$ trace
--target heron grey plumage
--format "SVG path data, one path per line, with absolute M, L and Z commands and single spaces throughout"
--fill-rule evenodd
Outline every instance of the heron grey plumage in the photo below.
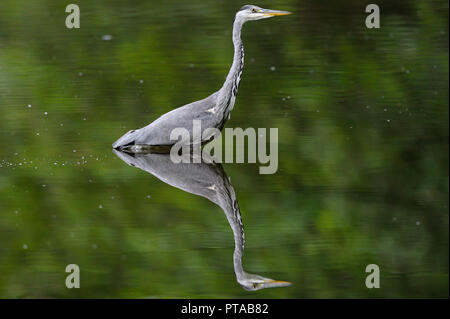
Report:
M 246 290 L 257 290 L 266 288 L 290 286 L 290 282 L 276 280 L 249 273 L 244 270 L 242 261 L 245 247 L 245 235 L 239 206 L 234 189 L 227 174 L 220 163 L 214 163 L 214 159 L 203 156 L 200 163 L 173 163 L 169 154 L 156 154 L 152 153 L 142 154 L 130 154 L 123 152 L 114 150 L 116 155 L 131 166 L 141 169 L 153 175 L 165 183 L 190 193 L 207 198 L 212 202 L 219 206 L 224 212 L 232 230 L 234 235 L 235 247 L 233 255 L 233 264 L 237 282 Z M 186 156 L 194 156 L 191 153 Z
M 170 140 L 170 134 L 176 128 L 186 128 L 192 138 L 193 120 L 200 120 L 202 131 L 201 141 L 190 141 L 191 143 L 196 142 L 203 143 L 211 140 L 211 135 L 203 134 L 207 128 L 215 128 L 221 130 L 228 119 L 234 106 L 243 69 L 244 63 L 244 50 L 241 38 L 241 32 L 243 24 L 248 21 L 257 20 L 282 15 L 290 14 L 291 12 L 266 9 L 251 5 L 244 6 L 236 13 L 233 25 L 233 32 L 232 36 L 234 48 L 234 55 L 233 62 L 225 81 L 223 85 L 220 89 L 204 99 L 182 106 L 164 114 L 148 125 L 142 128 L 129 131 L 113 143 L 113 149 L 125 150 L 134 145 L 142 145 L 160 147 L 169 147 L 177 142 L 176 140 Z

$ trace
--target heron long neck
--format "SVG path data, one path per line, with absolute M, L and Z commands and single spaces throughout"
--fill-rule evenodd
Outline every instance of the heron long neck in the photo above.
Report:
M 238 280 L 245 277 L 245 271 L 243 270 L 242 261 L 245 245 L 245 233 L 239 206 L 234 189 L 227 174 L 225 172 L 220 164 L 214 164 L 213 166 L 217 175 L 217 182 L 214 188 L 214 192 L 212 196 L 205 196 L 218 205 L 224 212 L 231 228 L 233 232 L 235 247 L 233 257 L 234 271 Z
M 233 26 L 233 32 L 234 56 L 232 65 L 225 81 L 222 87 L 219 91 L 218 103 L 218 107 L 224 112 L 227 118 L 232 109 L 234 105 L 234 101 L 236 97 L 241 76 L 243 70 L 244 62 L 244 50 L 241 38 L 241 32 L 243 21 L 239 19 L 235 19 Z
M 232 229 L 234 237 L 235 247 L 233 255 L 233 262 L 235 274 L 238 280 L 245 277 L 245 272 L 243 268 L 242 261 L 244 251 L 245 247 L 245 236 L 244 227 L 242 222 L 240 210 L 238 205 L 237 200 L 234 200 L 231 208 L 227 214 L 227 218 L 230 225 Z
M 245 272 L 243 268 L 242 261 L 245 245 L 245 233 L 239 206 L 236 197 L 235 192 L 226 174 L 224 177 L 224 187 L 218 189 L 218 199 L 217 203 L 224 211 L 233 233 L 235 245 L 233 256 L 234 271 L 238 280 L 245 277 Z

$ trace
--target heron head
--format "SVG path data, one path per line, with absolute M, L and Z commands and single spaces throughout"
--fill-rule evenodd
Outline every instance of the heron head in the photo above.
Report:
M 240 18 L 241 19 L 245 22 L 247 21 L 263 19 L 272 17 L 276 16 L 285 15 L 287 15 L 291 13 L 287 11 L 283 11 L 268 9 L 261 8 L 257 6 L 251 5 L 244 5 L 236 14 L 236 18 Z
M 285 287 L 291 285 L 291 283 L 286 281 L 281 281 L 263 277 L 255 274 L 245 273 L 244 277 L 237 279 L 238 283 L 246 290 L 250 291 L 254 291 L 266 288 Z

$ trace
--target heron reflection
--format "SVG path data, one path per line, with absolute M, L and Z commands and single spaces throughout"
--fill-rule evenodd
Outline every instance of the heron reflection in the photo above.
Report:
M 180 163 L 176 164 L 172 162 L 168 154 L 157 154 L 153 153 L 141 154 L 131 154 L 113 150 L 118 157 L 131 166 L 139 168 L 153 175 L 162 181 L 181 190 L 200 196 L 205 197 L 220 207 L 224 212 L 230 225 L 234 235 L 235 247 L 233 257 L 234 269 L 237 281 L 245 290 L 259 290 L 265 288 L 289 286 L 289 282 L 276 280 L 249 273 L 244 270 L 242 262 L 245 244 L 245 235 L 239 207 L 235 192 L 226 173 L 221 164 L 214 163 L 212 159 L 205 158 L 199 163 Z

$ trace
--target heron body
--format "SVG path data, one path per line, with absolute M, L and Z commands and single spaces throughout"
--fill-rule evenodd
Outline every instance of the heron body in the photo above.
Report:
M 248 21 L 269 18 L 274 16 L 290 14 L 286 11 L 282 11 L 266 9 L 251 5 L 246 5 L 239 10 L 236 14 L 233 26 L 233 33 L 234 55 L 233 62 L 225 81 L 223 85 L 220 89 L 204 99 L 182 106 L 162 115 L 156 120 L 145 127 L 127 132 L 113 144 L 113 149 L 126 150 L 135 145 L 141 145 L 161 147 L 169 147 L 178 141 L 170 139 L 171 131 L 177 128 L 186 128 L 192 137 L 193 121 L 197 120 L 201 121 L 202 133 L 201 141 L 190 141 L 191 143 L 200 142 L 202 143 L 211 140 L 211 135 L 203 134 L 206 129 L 211 128 L 222 129 L 227 121 L 234 106 L 244 65 L 244 49 L 241 37 L 241 32 L 243 24 Z

